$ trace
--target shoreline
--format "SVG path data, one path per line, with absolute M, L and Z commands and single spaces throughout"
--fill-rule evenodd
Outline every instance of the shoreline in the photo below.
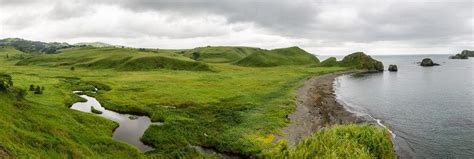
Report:
M 282 136 L 276 136 L 275 141 L 282 139 L 286 139 L 290 147 L 294 146 L 301 140 L 311 135 L 321 129 L 336 124 L 359 123 L 367 122 L 368 121 L 347 110 L 344 105 L 338 102 L 333 87 L 334 81 L 337 77 L 348 74 L 357 73 L 360 71 L 350 70 L 352 71 L 347 71 L 321 75 L 319 76 L 315 76 L 305 81 L 303 85 L 297 90 L 296 108 L 294 112 L 288 115 L 287 117 L 290 122 L 287 126 L 280 130 L 286 135 Z

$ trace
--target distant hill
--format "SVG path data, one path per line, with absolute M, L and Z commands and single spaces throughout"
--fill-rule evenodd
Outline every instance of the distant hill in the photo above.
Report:
M 61 43 L 57 42 L 47 43 L 38 41 L 34 41 L 26 40 L 18 38 L 7 38 L 5 39 L 1 39 L 0 42 L 0 46 L 11 46 L 15 48 L 20 51 L 27 53 L 43 53 L 50 54 L 59 53 L 58 49 L 68 48 L 73 46 L 66 43 Z
M 338 62 L 336 58 L 335 57 L 331 57 L 323 61 L 319 64 L 319 66 L 328 67 L 337 66 L 338 64 Z
M 259 67 L 266 67 L 286 65 L 302 65 L 315 64 L 319 63 L 319 59 L 315 56 L 298 47 L 292 47 L 288 48 L 284 48 L 271 50 L 260 50 L 251 54 L 244 58 L 234 63 L 236 65 L 242 66 Z
M 200 47 L 188 50 L 184 52 L 184 55 L 195 60 L 200 61 L 212 63 L 230 63 L 235 62 L 253 53 L 258 51 L 262 51 L 263 49 L 258 48 L 246 47 L 234 47 L 220 46 L 214 47 L 208 46 L 206 47 Z
M 355 52 L 344 57 L 342 61 L 337 61 L 336 58 L 332 57 L 329 58 L 320 63 L 319 66 L 328 67 L 337 66 L 354 68 L 355 69 L 366 69 L 372 71 L 383 71 L 384 69 L 383 63 L 377 60 L 376 60 L 362 52 Z
M 109 43 L 97 42 L 83 42 L 74 44 L 76 46 L 83 46 L 98 47 L 122 47 L 122 46 L 107 44 Z
M 155 52 L 140 51 L 140 49 L 124 48 L 108 48 L 86 47 L 78 47 L 74 48 L 63 49 L 63 53 L 59 54 L 36 56 L 32 56 L 24 59 L 18 62 L 17 65 L 39 65 L 44 66 L 59 67 L 63 66 L 72 67 L 72 66 L 81 67 L 105 69 L 112 69 L 130 71 L 161 69 L 183 70 L 198 71 L 211 71 L 210 67 L 206 63 L 198 62 L 178 54 L 176 52 L 167 50 L 153 51 Z

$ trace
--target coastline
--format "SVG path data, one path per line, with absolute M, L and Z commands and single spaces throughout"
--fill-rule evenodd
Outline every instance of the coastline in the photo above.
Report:
M 392 145 L 397 158 L 412 158 L 412 155 L 408 152 L 400 148 L 399 144 L 395 139 L 395 134 L 379 120 L 367 114 L 358 114 L 358 112 L 351 111 L 350 107 L 345 103 L 336 97 L 334 87 L 334 83 L 337 77 L 345 75 L 364 73 L 371 73 L 366 71 L 351 70 L 349 71 L 339 72 L 317 76 L 315 76 L 305 81 L 303 85 L 299 89 L 298 87 L 296 102 L 296 110 L 287 116 L 290 123 L 280 131 L 286 134 L 283 136 L 277 135 L 274 140 L 275 142 L 281 139 L 287 140 L 288 146 L 293 147 L 300 141 L 320 130 L 335 124 L 347 124 L 351 123 L 356 124 L 360 124 L 365 123 L 382 127 L 388 130 L 391 136 Z
M 275 141 L 282 139 L 286 139 L 290 147 L 294 146 L 301 140 L 311 135 L 315 132 L 321 129 L 335 124 L 358 123 L 366 122 L 366 120 L 347 110 L 337 99 L 334 92 L 333 85 L 335 78 L 343 75 L 361 72 L 352 70 L 353 71 L 347 71 L 315 76 L 305 81 L 303 85 L 297 90 L 296 110 L 287 116 L 287 117 L 290 122 L 287 126 L 280 130 L 286 135 L 276 137 Z

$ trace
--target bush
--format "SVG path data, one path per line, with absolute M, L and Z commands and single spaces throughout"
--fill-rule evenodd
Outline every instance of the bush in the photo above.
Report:
M 37 86 L 35 89 L 34 94 L 42 94 L 42 91 L 40 86 Z
M 13 86 L 12 78 L 9 74 L 1 73 L 0 76 L 0 91 L 7 91 L 7 89 Z

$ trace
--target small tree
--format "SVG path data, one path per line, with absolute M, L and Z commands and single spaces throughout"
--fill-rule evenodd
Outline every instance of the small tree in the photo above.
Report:
M 9 58 L 9 54 L 6 54 L 6 58 Z
M 34 85 L 30 85 L 29 90 L 30 91 L 35 91 L 35 89 Z
M 70 68 L 71 71 L 74 71 L 75 69 L 74 65 L 73 67 Z
M 40 86 L 37 86 L 35 89 L 34 93 L 37 94 L 42 94 L 42 92 Z

